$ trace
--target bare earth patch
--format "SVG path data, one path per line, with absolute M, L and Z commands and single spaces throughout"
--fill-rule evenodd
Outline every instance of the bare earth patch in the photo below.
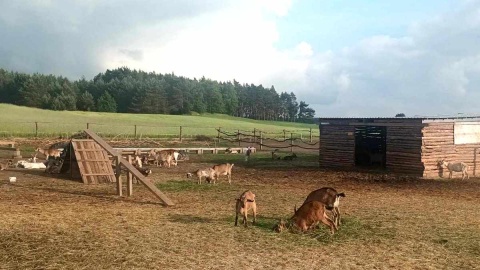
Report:
M 468 180 L 391 180 L 383 178 L 376 182 L 366 173 L 323 171 L 316 168 L 315 163 L 302 167 L 302 156 L 296 163 L 270 164 L 268 159 L 252 160 L 246 165 L 242 156 L 232 157 L 217 156 L 211 159 L 199 156 L 191 156 L 191 161 L 181 162 L 177 168 L 153 168 L 154 174 L 150 177 L 177 205 L 164 208 L 142 185 L 134 185 L 134 196 L 128 198 L 115 196 L 115 185 L 85 185 L 79 182 L 56 178 L 39 171 L 20 170 L 0 171 L 0 257 L 2 269 L 229 269 L 237 268 L 248 269 L 468 269 L 479 268 L 480 246 L 480 180 L 475 178 Z M 324 186 L 331 186 L 346 194 L 340 205 L 344 223 L 336 235 L 330 236 L 326 227 L 307 234 L 275 233 L 270 230 L 279 219 L 292 216 L 294 205 L 300 206 L 308 192 Z M 224 176 L 217 185 L 197 185 L 194 180 L 184 177 L 187 172 L 213 165 L 226 157 L 235 163 L 231 186 Z M 247 228 L 234 226 L 235 198 L 249 188 L 257 194 L 258 224 Z M 17 176 L 17 183 L 8 183 L 8 176 Z

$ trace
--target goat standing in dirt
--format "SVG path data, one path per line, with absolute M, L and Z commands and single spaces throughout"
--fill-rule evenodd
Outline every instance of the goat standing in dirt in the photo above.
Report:
M 238 226 L 238 216 L 241 215 L 243 216 L 243 221 L 242 221 L 245 227 L 249 226 L 248 225 L 247 215 L 249 210 L 251 209 L 253 213 L 253 224 L 257 223 L 256 222 L 256 207 L 255 194 L 249 190 L 247 190 L 238 198 L 236 200 L 236 209 L 235 226 Z
M 60 157 L 61 153 L 61 151 L 57 149 L 45 149 L 38 147 L 35 151 L 36 153 L 40 153 L 46 156 L 46 160 L 48 160 L 50 156 L 54 158 Z
M 196 175 L 198 179 L 198 184 L 201 184 L 202 177 L 204 177 L 207 179 L 205 180 L 212 179 L 215 177 L 215 172 L 212 168 L 208 168 L 206 169 L 198 169 L 197 171 L 189 173 L 187 173 L 187 178 L 190 178 L 194 176 L 192 175 Z
M 231 163 L 233 164 L 227 163 L 223 164 L 219 164 L 212 167 L 212 168 L 215 172 L 213 180 L 214 185 L 218 179 L 219 175 L 226 175 L 228 179 L 229 184 L 231 184 L 231 179 L 232 169 L 234 165 L 235 164 Z
M 439 165 L 443 168 L 447 168 L 449 171 L 449 179 L 453 178 L 452 177 L 453 172 L 462 172 L 462 180 L 466 179 L 465 178 L 469 179 L 468 171 L 469 167 L 468 165 L 462 162 L 446 162 L 445 160 L 441 160 L 439 163 Z

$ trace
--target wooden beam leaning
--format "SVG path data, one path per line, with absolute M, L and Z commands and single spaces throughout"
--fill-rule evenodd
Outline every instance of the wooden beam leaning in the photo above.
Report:
M 167 206 L 172 206 L 175 204 L 151 182 L 147 179 L 132 165 L 128 161 L 123 158 L 119 158 L 119 163 L 123 165 L 129 171 L 143 184 L 158 198 Z M 118 156 L 118 152 L 109 145 L 100 137 L 92 131 L 88 129 L 84 130 L 84 131 L 89 137 L 95 141 L 107 151 L 110 155 L 114 156 Z

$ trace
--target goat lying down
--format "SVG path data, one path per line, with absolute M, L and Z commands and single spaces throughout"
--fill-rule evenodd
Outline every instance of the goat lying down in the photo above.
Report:
M 466 179 L 465 178 L 469 179 L 468 171 L 469 167 L 466 163 L 460 162 L 446 162 L 445 160 L 441 160 L 439 163 L 440 166 L 449 170 L 449 179 L 453 178 L 452 177 L 453 172 L 462 172 L 462 180 Z
M 253 214 L 253 224 L 257 223 L 256 222 L 256 208 L 255 195 L 252 191 L 248 190 L 241 194 L 239 198 L 236 199 L 236 207 L 235 226 L 238 226 L 238 218 L 241 214 L 243 218 L 242 222 L 246 228 L 248 226 L 248 222 L 247 217 L 249 209 L 250 210 L 252 210 Z
M 46 169 L 46 165 L 44 163 L 38 162 L 30 162 L 23 160 L 21 160 L 17 162 L 17 167 L 21 168 L 30 169 Z

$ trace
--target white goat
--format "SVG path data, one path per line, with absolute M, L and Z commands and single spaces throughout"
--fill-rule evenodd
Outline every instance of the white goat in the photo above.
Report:
M 17 162 L 17 167 L 28 169 L 46 169 L 46 167 L 44 163 L 34 163 L 28 162 L 24 160 L 21 160 Z
M 466 179 L 465 178 L 469 179 L 468 171 L 469 167 L 468 165 L 462 162 L 448 162 L 444 160 L 441 160 L 439 163 L 440 166 L 449 170 L 449 179 L 453 178 L 452 177 L 453 172 L 462 172 L 462 180 Z

